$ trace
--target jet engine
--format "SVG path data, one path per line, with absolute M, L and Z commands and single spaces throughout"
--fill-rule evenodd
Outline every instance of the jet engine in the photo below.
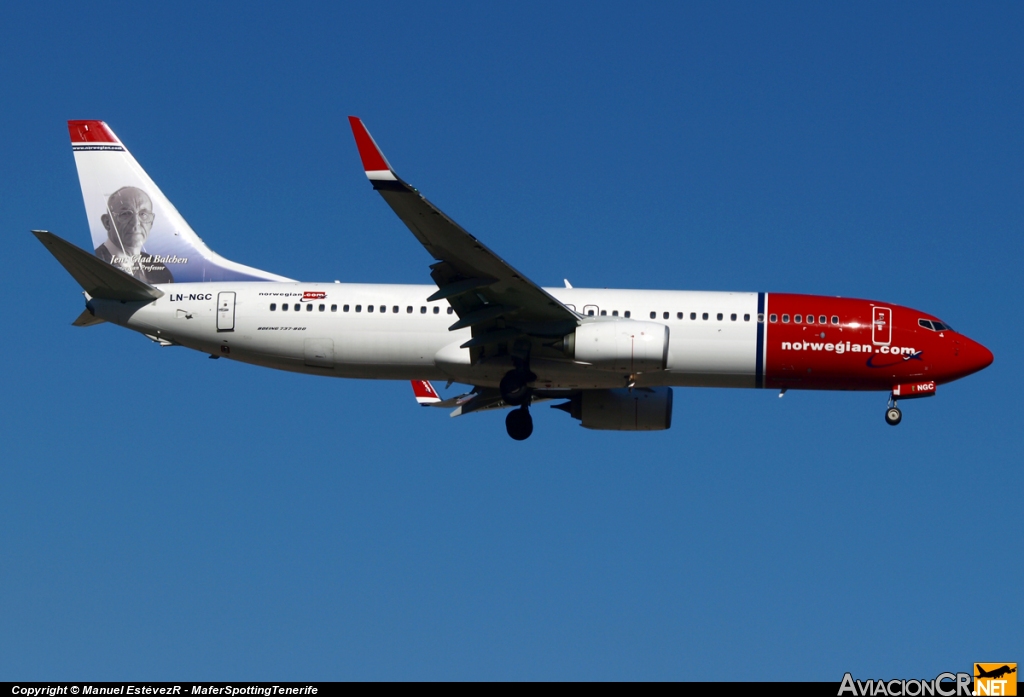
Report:
M 673 393 L 671 387 L 594 390 L 585 390 L 576 395 L 568 402 L 555 406 L 581 421 L 583 427 L 596 430 L 644 431 L 667 430 L 671 425 Z
M 564 337 L 560 344 L 565 355 L 575 360 L 590 364 L 599 369 L 620 371 L 631 375 L 641 373 L 666 369 L 669 344 L 668 326 L 656 323 L 628 320 L 613 320 L 584 323 L 575 332 Z

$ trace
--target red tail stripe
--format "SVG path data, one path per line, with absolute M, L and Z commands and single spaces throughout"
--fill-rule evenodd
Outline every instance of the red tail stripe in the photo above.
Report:
M 106 143 L 114 143 L 118 142 L 104 122 L 96 120 L 69 120 L 68 125 L 70 137 L 73 143 L 91 142 Z

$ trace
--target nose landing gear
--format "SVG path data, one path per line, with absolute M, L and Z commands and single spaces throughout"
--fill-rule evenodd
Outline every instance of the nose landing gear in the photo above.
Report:
M 892 426 L 898 425 L 902 419 L 902 412 L 897 406 L 896 400 L 892 394 L 890 394 L 888 405 L 885 416 L 886 423 Z

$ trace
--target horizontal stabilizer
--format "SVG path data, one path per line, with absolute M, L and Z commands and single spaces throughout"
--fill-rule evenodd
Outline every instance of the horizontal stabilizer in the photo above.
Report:
M 31 231 L 90 296 L 96 298 L 123 301 L 151 301 L 165 295 L 162 291 L 109 264 L 105 261 L 49 232 L 35 230 Z
M 86 327 L 104 323 L 106 320 L 94 316 L 91 310 L 85 309 L 72 324 L 73 326 L 80 327 Z

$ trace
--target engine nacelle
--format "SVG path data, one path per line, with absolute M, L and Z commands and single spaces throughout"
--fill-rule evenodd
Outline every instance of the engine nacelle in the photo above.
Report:
M 584 428 L 596 430 L 643 431 L 667 430 L 671 425 L 673 393 L 670 387 L 596 390 L 586 390 L 575 396 L 567 403 L 556 406 L 579 420 Z
M 598 369 L 619 371 L 630 374 L 664 370 L 667 365 L 669 342 L 669 331 L 666 325 L 656 323 L 630 320 L 615 320 L 585 323 L 563 339 L 562 346 L 564 353 L 575 360 L 594 365 Z

